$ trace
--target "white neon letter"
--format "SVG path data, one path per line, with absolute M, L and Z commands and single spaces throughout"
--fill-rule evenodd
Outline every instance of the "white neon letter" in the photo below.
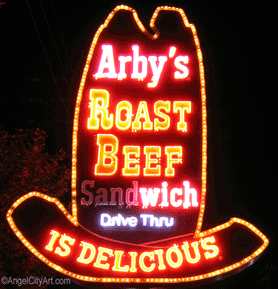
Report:
M 159 60 L 158 66 L 156 66 L 157 56 L 149 56 L 148 59 L 149 63 L 150 61 L 152 71 L 153 73 L 152 82 L 148 83 L 148 87 L 156 87 L 158 82 L 160 78 L 161 73 L 163 69 L 164 65 L 167 60 L 167 56 L 159 56 L 158 58 L 158 62 Z
M 185 79 L 189 74 L 189 69 L 184 64 L 189 64 L 188 63 L 189 59 L 188 56 L 178 56 L 177 58 L 176 56 L 174 63 L 176 68 L 180 70 L 181 71 L 177 71 L 174 73 L 174 77 L 177 79 Z M 181 63 L 185 63 L 183 64 Z
M 182 194 L 182 189 L 178 188 L 173 188 L 170 193 L 170 202 L 172 206 L 177 207 L 181 206 L 182 205 L 182 201 L 181 199 L 177 200 L 176 199 L 176 195 L 177 195 L 181 196 Z
M 168 192 L 167 188 L 168 184 L 167 182 L 163 182 L 162 185 L 162 190 L 161 188 L 162 196 L 162 201 L 160 205 L 158 205 L 162 207 L 160 208 L 167 207 L 169 206 L 168 197 Z
M 110 226 L 112 225 L 111 221 L 111 217 L 110 215 L 106 213 L 102 213 L 101 216 L 100 221 L 100 225 L 104 227 Z
M 132 57 L 130 56 L 119 56 L 118 58 L 120 62 L 120 70 L 118 75 L 118 79 L 121 80 L 126 78 L 127 76 L 126 72 L 125 71 L 125 65 L 126 63 L 131 61 L 132 59 Z
M 143 205 L 143 208 L 147 208 L 149 205 L 149 204 L 153 207 L 155 207 L 157 204 L 158 198 L 159 192 L 160 194 L 160 189 L 158 188 L 153 188 L 155 189 L 149 188 L 148 190 L 145 188 L 140 188 L 139 191 L 140 192 Z
M 96 78 L 106 78 L 104 77 L 111 78 L 117 78 L 117 75 L 115 71 L 115 67 L 113 54 L 113 50 L 112 45 L 102 45 L 102 53 L 98 69 L 98 72 L 93 76 Z M 109 70 L 107 71 L 109 72 L 104 72 L 105 69 Z
M 135 79 L 142 80 L 146 77 L 147 73 L 147 59 L 146 57 L 141 55 L 139 57 L 139 47 L 138 45 L 134 45 L 132 46 L 133 54 L 133 71 L 131 75 L 131 78 Z M 139 72 L 139 63 L 141 63 L 141 72 Z
M 188 208 L 188 207 L 193 206 L 193 207 L 197 207 L 198 205 L 197 197 L 197 193 L 196 189 L 192 188 L 190 188 L 190 185 L 188 181 L 184 181 L 183 183 L 184 187 L 184 199 L 183 208 L 189 209 Z M 191 196 L 191 201 L 193 202 L 190 202 L 190 194 Z

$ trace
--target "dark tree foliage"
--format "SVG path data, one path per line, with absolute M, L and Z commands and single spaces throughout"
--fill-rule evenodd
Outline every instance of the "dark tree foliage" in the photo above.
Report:
M 61 198 L 69 193 L 70 175 L 70 171 L 64 163 L 65 157 L 65 153 L 62 149 L 55 155 L 48 154 L 46 147 L 46 133 L 40 129 L 32 130 L 17 130 L 14 136 L 0 129 L 0 188 L 1 215 L 0 234 L 1 238 L 0 253 L 0 276 L 11 276 L 14 278 L 33 276 L 39 277 L 38 266 L 40 261 L 28 251 L 12 232 L 6 220 L 6 214 L 13 202 L 23 195 L 32 191 L 35 191 Z

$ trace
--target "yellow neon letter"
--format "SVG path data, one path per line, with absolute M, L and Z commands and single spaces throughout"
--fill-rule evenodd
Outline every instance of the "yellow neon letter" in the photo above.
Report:
M 164 251 L 161 249 L 157 250 L 155 250 L 154 253 L 157 254 L 159 263 L 158 269 L 161 270 L 165 270 L 166 268 L 165 263 L 164 265 L 163 255 Z
M 137 272 L 136 263 L 137 252 L 129 252 L 129 254 L 131 257 L 131 261 L 130 272 Z
M 200 255 L 198 247 L 198 241 L 191 243 L 191 246 L 194 250 L 195 254 L 195 258 L 192 258 L 189 251 L 189 245 L 187 241 L 181 246 L 184 251 L 186 258 L 186 259 L 189 263 L 193 264 L 197 263 L 200 259 Z
M 159 164 L 161 159 L 160 160 L 161 154 L 161 147 L 159 146 L 145 146 L 144 149 L 144 153 L 146 156 L 146 166 L 143 171 L 143 175 L 146 176 L 160 176 L 161 174 L 161 165 Z
M 57 231 L 52 230 L 50 233 L 52 236 L 48 244 L 45 248 L 47 250 L 51 251 L 53 250 L 53 246 L 57 239 L 60 235 Z
M 124 160 L 124 167 L 122 170 L 122 175 L 127 176 L 139 176 L 140 174 L 140 164 L 139 166 L 140 160 L 140 147 L 138 146 L 124 146 L 123 149 L 123 154 L 125 155 Z M 135 155 L 134 156 L 134 157 L 131 156 Z
M 165 149 L 165 153 L 167 157 L 167 166 L 165 169 L 165 176 L 175 176 L 175 169 L 173 168 L 173 164 L 183 163 L 182 162 L 182 147 L 180 146 L 166 146 Z
M 152 130 L 153 126 L 153 124 L 150 120 L 147 103 L 145 101 L 141 101 L 138 106 L 138 108 L 135 119 L 132 123 L 132 129 L 135 130 L 140 130 L 141 128 L 141 124 L 140 119 L 144 119 L 143 126 L 143 130 Z
M 166 259 L 168 263 L 172 268 L 176 268 L 180 267 L 183 261 L 183 256 L 180 250 L 179 250 L 177 245 L 173 245 L 175 246 L 169 248 L 166 253 Z M 177 260 L 175 261 L 173 261 L 172 256 L 173 253 L 176 254 Z
M 187 130 L 187 121 L 186 123 L 184 117 L 185 113 L 185 109 L 187 113 L 191 113 L 191 102 L 189 101 L 174 101 L 174 105 L 173 109 L 174 113 L 180 112 L 180 116 L 179 121 L 177 124 L 177 130 L 182 130 L 180 131 L 186 132 Z
M 94 264 L 94 268 L 95 267 L 103 269 L 108 270 L 110 265 L 109 263 L 102 264 L 101 262 L 103 261 L 107 261 L 108 257 L 102 254 L 107 253 L 111 258 L 113 255 L 113 250 L 107 248 L 99 247 L 98 249 L 98 253 L 97 258 Z
M 88 126 L 87 124 L 88 129 L 99 129 L 99 117 L 101 117 L 101 126 L 102 128 L 107 130 L 112 128 L 113 124 L 113 114 L 108 115 L 108 111 L 107 109 L 109 105 L 109 94 L 107 90 L 90 89 L 90 116 L 88 119 Z
M 129 271 L 129 267 L 128 265 L 122 266 L 121 267 L 121 262 L 122 256 L 124 253 L 124 251 L 115 251 L 115 258 L 114 265 L 112 269 L 114 271 L 124 272 L 128 272 Z
M 118 159 L 116 155 L 118 151 L 118 138 L 111 134 L 98 134 L 97 137 L 97 145 L 99 146 L 98 151 L 98 161 L 96 165 L 95 166 L 95 175 L 112 175 L 116 173 L 117 169 Z
M 215 239 L 214 236 L 212 236 L 204 239 L 201 243 L 203 249 L 206 250 L 212 250 L 212 252 L 205 252 L 204 254 L 206 259 L 213 258 L 217 256 L 219 252 L 219 250 L 218 246 L 214 245 L 209 245 L 206 243 L 215 243 Z
M 157 101 L 154 105 L 154 113 L 165 121 L 162 122 L 158 120 L 160 119 L 156 118 L 154 120 L 154 130 L 156 131 L 163 130 L 167 130 L 170 126 L 170 117 L 167 115 L 161 112 L 161 110 L 165 110 L 168 114 L 170 111 L 170 101 L 165 101 L 167 102 L 161 101 Z
M 117 128 L 121 130 L 125 130 L 129 129 L 131 125 L 132 111 L 132 106 L 130 102 L 126 101 L 122 101 L 118 103 L 116 109 L 116 114 L 115 123 Z M 125 112 L 126 119 L 124 120 L 121 119 L 122 115 L 122 113 L 125 109 L 126 113 Z
M 70 248 L 65 242 L 67 242 L 72 246 L 74 244 L 75 240 L 68 236 L 64 235 L 62 235 L 59 242 L 61 247 L 65 250 L 63 252 L 60 247 L 57 247 L 54 252 L 56 254 L 60 255 L 60 256 L 64 257 L 70 254 L 71 251 Z
M 82 250 L 79 257 L 78 257 L 77 261 L 81 263 L 87 264 L 91 263 L 95 256 L 96 251 L 94 246 L 92 244 L 82 241 L 81 242 L 80 246 L 83 246 Z M 90 251 L 89 256 L 86 258 L 84 258 L 88 250 Z
M 154 252 L 144 252 L 140 255 L 139 262 L 140 266 L 142 270 L 146 272 L 150 272 L 154 270 L 155 266 L 155 263 L 152 263 L 150 267 L 146 266 L 144 260 L 147 255 L 150 259 L 150 261 L 154 261 Z

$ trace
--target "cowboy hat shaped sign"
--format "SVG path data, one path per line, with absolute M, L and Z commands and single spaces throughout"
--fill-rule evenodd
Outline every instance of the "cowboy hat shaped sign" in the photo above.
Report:
M 12 229 L 25 246 L 43 262 L 57 271 L 70 277 L 89 282 L 173 283 L 196 282 L 226 275 L 248 265 L 264 251 L 268 244 L 267 238 L 253 225 L 241 219 L 233 218 L 221 225 L 202 232 L 202 226 L 206 201 L 207 130 L 205 78 L 201 47 L 194 25 L 189 23 L 182 9 L 170 7 L 157 7 L 149 24 L 154 33 L 148 32 L 139 19 L 135 10 L 123 5 L 115 8 L 96 32 L 89 50 L 78 92 L 74 114 L 72 152 L 72 213 L 68 212 L 58 200 L 37 192 L 31 192 L 14 203 L 6 216 Z M 248 246 L 242 249 L 241 238 L 248 239 Z

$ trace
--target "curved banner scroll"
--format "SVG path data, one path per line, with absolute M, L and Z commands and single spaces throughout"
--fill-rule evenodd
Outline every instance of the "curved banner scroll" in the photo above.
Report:
M 196 282 L 214 278 L 224 277 L 228 274 L 235 273 L 252 264 L 268 245 L 268 238 L 253 225 L 239 218 L 231 218 L 228 222 L 200 233 L 198 239 L 191 234 L 151 244 L 137 245 L 119 241 L 113 241 L 90 232 L 83 227 L 74 223 L 70 214 L 58 200 L 37 192 L 30 192 L 15 202 L 7 214 L 7 219 L 13 231 L 23 244 L 36 256 L 43 262 L 55 270 L 70 277 L 89 282 L 136 283 L 171 283 Z

